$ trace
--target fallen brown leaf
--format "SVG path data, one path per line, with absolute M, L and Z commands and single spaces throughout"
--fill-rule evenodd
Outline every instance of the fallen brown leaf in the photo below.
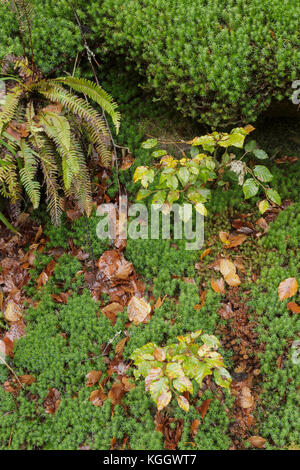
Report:
M 250 388 L 246 386 L 243 386 L 241 392 L 240 401 L 241 407 L 245 409 L 252 408 L 254 405 L 255 404 L 253 396 L 252 396 Z
M 103 254 L 98 261 L 97 266 L 100 271 L 101 275 L 105 277 L 110 280 L 115 278 L 126 280 L 133 271 L 133 265 L 125 259 L 123 255 L 116 250 L 110 250 L 103 253 Z
M 292 313 L 300 313 L 300 306 L 294 302 L 288 302 L 287 307 L 291 312 L 292 310 Z
M 163 298 L 162 300 L 160 296 L 160 294 L 154 306 L 154 310 L 157 309 L 159 309 L 163 304 L 167 296 L 166 294 Z
M 225 289 L 224 280 L 223 278 L 217 280 L 215 279 L 211 279 L 211 286 L 213 290 L 217 293 L 221 293 L 223 294 Z
M 203 307 L 205 303 L 207 292 L 206 290 L 205 290 L 201 292 L 200 297 L 200 304 L 196 304 L 194 307 L 195 310 L 201 310 Z
M 12 300 L 10 300 L 7 305 L 4 313 L 4 317 L 7 321 L 12 322 L 16 322 L 22 319 L 22 312 L 19 306 Z
M 239 276 L 236 273 L 236 267 L 233 262 L 227 259 L 222 259 L 220 262 L 220 271 L 224 277 L 225 280 L 228 285 L 232 287 L 237 286 L 241 283 Z
M 266 439 L 263 438 L 259 436 L 251 436 L 248 440 L 248 441 L 252 446 L 260 449 L 264 448 L 266 443 Z
M 129 319 L 129 320 L 134 322 L 136 324 L 143 322 L 150 313 L 151 311 L 151 305 L 143 299 L 135 296 L 133 296 L 130 301 L 127 308 Z
M 116 314 L 122 312 L 124 308 L 124 306 L 117 302 L 113 302 L 109 304 L 101 309 L 101 310 L 104 315 L 108 317 L 112 324 L 113 326 L 116 322 L 117 316 Z
M 108 394 L 108 398 L 111 399 L 113 405 L 114 404 L 120 404 L 124 395 L 124 391 L 123 386 L 121 383 L 114 383 Z
M 91 392 L 90 396 L 90 400 L 94 406 L 101 407 L 106 399 L 107 399 L 107 397 L 103 391 L 99 389 Z
M 210 405 L 211 399 L 206 399 L 202 404 L 199 409 L 198 408 L 200 414 L 203 420 L 208 410 Z
M 54 414 L 58 409 L 60 405 L 61 400 L 60 398 L 60 394 L 58 390 L 54 388 L 50 388 L 47 396 L 44 401 L 44 408 L 46 413 L 49 414 Z
M 37 288 L 41 288 L 40 287 L 45 285 L 46 284 L 48 280 L 48 276 L 46 272 L 44 271 L 42 271 L 40 275 L 38 277 L 36 283 L 37 281 Z
M 255 223 L 263 230 L 265 231 L 263 232 L 267 232 L 269 228 L 269 225 L 265 219 L 266 218 L 260 217 Z
M 22 375 L 18 377 L 21 383 L 25 385 L 30 385 L 35 382 L 36 382 L 36 378 L 34 376 L 30 375 Z
M 293 297 L 296 293 L 298 289 L 298 283 L 296 278 L 294 277 L 289 277 L 280 283 L 278 287 L 278 295 L 280 300 L 288 299 L 289 297 Z
M 297 278 L 287 278 L 279 284 L 278 291 L 279 298 L 281 301 L 285 299 L 289 298 L 296 294 L 296 293 L 298 289 L 298 283 L 296 279 Z
M 125 337 L 121 339 L 117 344 L 115 350 L 116 355 L 122 354 L 126 343 L 128 339 L 128 337 Z
M 129 153 L 122 158 L 121 170 L 125 171 L 126 170 L 130 168 L 134 162 L 134 158 Z
M 201 260 L 211 252 L 212 248 L 208 248 L 202 252 L 200 256 L 200 260 Z
M 166 357 L 166 355 L 165 351 L 161 348 L 156 348 L 153 353 L 154 356 L 157 361 L 164 361 Z
M 86 377 L 88 380 L 86 384 L 86 387 L 91 387 L 98 383 L 102 375 L 102 371 L 92 370 L 86 374 Z
M 201 421 L 197 419 L 194 419 L 191 425 L 190 432 L 193 438 L 197 434 L 199 426 L 201 423 Z

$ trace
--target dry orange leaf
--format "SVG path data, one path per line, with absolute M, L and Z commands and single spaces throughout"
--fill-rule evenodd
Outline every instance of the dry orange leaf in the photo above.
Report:
M 191 425 L 190 432 L 193 438 L 197 434 L 199 426 L 201 423 L 201 421 L 197 419 L 194 419 Z
M 126 170 L 130 168 L 134 162 L 134 158 L 129 153 L 122 158 L 122 161 L 121 170 Z
M 226 246 L 224 247 L 228 249 L 231 248 L 236 247 L 240 245 L 246 240 L 247 236 L 247 235 L 240 233 L 239 234 L 232 236 L 234 235 L 230 235 L 229 239 L 230 243 Z
M 211 279 L 211 286 L 213 290 L 217 293 L 224 293 L 225 286 L 224 283 L 224 279 L 222 278 L 217 280 L 215 279 Z
M 251 124 L 247 124 L 244 128 L 245 132 L 248 134 L 255 130 L 255 126 L 254 128 Z
M 241 407 L 245 409 L 252 408 L 254 405 L 255 404 L 253 396 L 252 396 L 250 388 L 246 386 L 245 386 L 242 388 L 240 400 Z
M 287 304 L 287 308 L 291 311 L 293 312 L 291 313 L 300 313 L 300 306 L 294 302 L 290 302 Z
M 226 276 L 224 278 L 227 284 L 232 287 L 235 287 L 241 284 L 241 281 L 238 275 L 236 274 L 230 274 Z
M 100 407 L 104 404 L 103 403 L 107 398 L 107 397 L 104 392 L 99 389 L 91 392 L 90 396 L 90 400 L 94 406 Z
M 125 337 L 121 339 L 117 344 L 115 350 L 116 355 L 121 354 L 122 354 L 123 351 L 126 343 L 128 339 L 129 338 Z
M 120 383 L 114 383 L 108 394 L 108 398 L 111 399 L 113 405 L 114 404 L 120 404 L 122 400 L 124 393 L 123 385 Z
M 48 280 L 48 276 L 46 272 L 44 271 L 42 271 L 40 275 L 38 277 L 36 283 L 37 281 L 37 288 L 38 288 L 45 285 L 46 284 Z
M 21 318 L 22 320 L 22 312 L 19 306 L 12 300 L 10 300 L 7 305 L 4 313 L 4 317 L 7 321 L 11 322 L 15 322 L 20 320 Z
M 157 309 L 159 309 L 163 304 L 167 296 L 166 294 L 163 298 L 162 300 L 160 296 L 160 294 L 154 306 L 154 310 Z
M 92 370 L 86 374 L 86 377 L 88 380 L 86 384 L 86 387 L 91 387 L 95 385 L 98 382 L 102 375 L 102 371 Z
M 211 252 L 212 248 L 208 248 L 202 252 L 200 257 L 200 261 L 201 260 Z
M 240 245 L 246 240 L 247 236 L 246 234 L 240 233 L 236 235 L 230 234 L 226 232 L 220 231 L 219 233 L 219 237 L 221 241 L 225 244 L 225 248 L 229 249 Z
M 204 306 L 206 298 L 207 292 L 206 290 L 205 290 L 201 292 L 200 299 L 200 304 L 196 304 L 194 307 L 195 310 L 202 310 L 200 309 Z
M 4 297 L 3 290 L 0 286 L 0 311 L 2 311 Z
M 136 324 L 143 322 L 150 313 L 151 311 L 151 305 L 142 298 L 139 298 L 135 296 L 133 296 L 130 301 L 127 308 L 129 319 L 131 321 L 132 321 Z
M 122 383 L 124 387 L 125 392 L 126 391 L 130 391 L 132 389 L 136 388 L 135 384 L 130 381 L 128 377 L 124 376 L 122 378 Z
M 233 262 L 227 259 L 222 259 L 220 262 L 220 271 L 224 277 L 225 280 L 228 285 L 232 287 L 237 286 L 241 283 L 239 276 L 236 273 L 236 267 Z
M 117 302 L 113 302 L 109 304 L 101 309 L 102 312 L 111 322 L 113 326 L 116 322 L 117 317 L 117 313 L 119 313 L 123 311 L 124 310 L 124 306 L 121 304 Z
M 54 388 L 50 388 L 47 396 L 44 401 L 44 405 L 45 411 L 48 414 L 54 414 L 58 409 L 60 405 L 61 400 L 60 398 L 60 394 L 58 390 Z
M 199 414 L 200 412 L 202 418 L 203 420 L 208 410 L 210 405 L 211 399 L 206 399 L 202 404 L 199 409 Z
M 279 298 L 281 301 L 285 299 L 289 298 L 296 294 L 296 293 L 298 289 L 298 283 L 296 279 L 297 278 L 287 278 L 279 284 L 278 291 Z
M 260 218 L 256 221 L 256 223 L 260 228 L 264 230 L 264 232 L 268 231 L 269 227 L 269 225 L 265 219 L 265 218 L 262 217 Z
M 261 449 L 265 447 L 266 439 L 263 438 L 259 436 L 251 436 L 248 440 L 252 446 L 257 448 Z
M 30 375 L 22 375 L 18 377 L 21 383 L 25 385 L 30 385 L 34 383 L 35 381 L 36 383 L 36 378 L 34 376 Z
M 225 245 L 229 245 L 230 243 L 229 238 L 229 234 L 228 232 L 220 231 L 219 233 L 219 237 L 223 244 L 224 243 Z
M 220 270 L 221 274 L 225 277 L 225 276 L 232 275 L 236 273 L 236 268 L 233 262 L 227 259 L 221 259 L 220 262 Z

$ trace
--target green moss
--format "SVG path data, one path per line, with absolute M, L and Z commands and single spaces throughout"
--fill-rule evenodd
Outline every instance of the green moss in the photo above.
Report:
M 261 370 L 263 377 L 262 405 L 258 407 L 258 415 L 260 423 L 260 435 L 268 439 L 271 447 L 280 448 L 287 447 L 291 442 L 300 443 L 299 425 L 299 415 L 297 411 L 299 407 L 299 395 L 298 390 L 300 385 L 299 378 L 300 367 L 292 361 L 291 343 L 298 338 L 300 327 L 299 316 L 289 312 L 286 306 L 289 300 L 279 301 L 277 289 L 281 281 L 290 277 L 296 277 L 299 281 L 300 261 L 299 253 L 295 250 L 299 242 L 300 224 L 299 211 L 300 205 L 298 203 L 281 212 L 272 224 L 265 238 L 261 242 L 265 251 L 259 260 L 263 267 L 259 278 L 255 284 L 251 286 L 251 297 L 250 306 L 259 316 L 259 341 L 265 345 L 265 350 L 260 354 Z M 278 366 L 277 361 L 280 356 L 282 360 L 282 367 Z

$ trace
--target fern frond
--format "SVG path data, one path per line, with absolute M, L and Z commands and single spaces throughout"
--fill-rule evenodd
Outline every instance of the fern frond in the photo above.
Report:
M 117 109 L 118 105 L 114 102 L 112 98 L 108 93 L 95 83 L 92 82 L 84 78 L 80 78 L 69 76 L 64 77 L 60 77 L 51 81 L 62 83 L 70 87 L 76 91 L 81 93 L 87 96 L 94 101 L 99 104 L 100 107 L 111 116 L 111 117 L 116 129 L 116 133 L 118 133 L 120 124 L 120 120 L 121 116 Z
M 83 126 L 87 134 L 87 136 L 91 143 L 94 144 L 97 153 L 100 159 L 103 166 L 107 168 L 110 167 L 112 159 L 112 155 L 111 151 L 107 148 L 107 142 L 106 144 L 107 136 L 99 134 L 95 131 L 96 130 L 87 124 L 85 123 L 84 122 Z
M 39 116 L 40 118 L 40 122 L 45 129 L 46 133 L 50 135 L 54 140 L 55 138 L 57 145 L 63 147 L 66 153 L 70 151 L 71 141 L 71 134 L 69 120 L 65 117 L 56 113 L 47 111 L 43 113 Z
M 77 176 L 73 178 L 71 187 L 70 188 L 70 194 L 74 195 L 77 200 L 80 209 L 84 212 L 89 216 L 91 212 L 92 206 L 92 197 L 90 179 L 88 169 L 85 162 L 85 158 L 82 152 L 80 144 L 74 139 L 74 150 L 79 166 L 79 172 Z
M 5 102 L 0 113 L 0 133 L 1 135 L 2 131 L 4 124 L 8 123 L 13 118 L 19 103 L 23 90 L 19 85 L 16 85 L 7 95 L 6 93 Z
M 108 132 L 104 121 L 97 111 L 87 104 L 85 100 L 74 95 L 68 92 L 62 87 L 55 85 L 49 88 L 43 86 L 39 89 L 40 93 L 50 100 L 54 102 L 59 102 L 67 109 L 78 116 L 92 126 L 95 130 L 101 134 L 108 135 Z
M 21 190 L 18 179 L 17 166 L 16 162 L 13 156 L 7 153 L 4 158 L 1 158 L 0 175 L 0 181 L 2 184 L 1 194 L 5 197 L 10 199 L 14 204 L 18 200 L 20 196 Z
M 31 67 L 29 66 L 27 57 L 22 57 L 20 58 L 16 57 L 16 58 L 14 61 L 14 68 L 19 70 L 20 75 L 26 78 L 33 76 L 33 71 Z
M 36 144 L 39 151 L 40 161 L 46 185 L 47 201 L 47 208 L 50 213 L 51 219 L 54 225 L 59 225 L 63 208 L 62 199 L 59 194 L 58 173 L 58 168 L 56 162 L 55 153 L 55 149 L 52 144 L 50 140 L 43 136 L 39 136 L 36 140 Z
M 20 171 L 20 178 L 21 182 L 31 201 L 35 209 L 39 206 L 40 198 L 40 186 L 39 182 L 34 180 L 35 175 L 37 166 L 35 158 L 35 151 L 26 143 L 24 139 L 21 139 L 20 144 L 20 153 L 23 159 L 24 166 Z

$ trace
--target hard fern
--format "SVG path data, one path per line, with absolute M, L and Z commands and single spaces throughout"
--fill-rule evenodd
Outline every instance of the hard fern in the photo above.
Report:
M 20 178 L 23 185 L 31 201 L 35 210 L 39 206 L 40 198 L 40 185 L 38 181 L 34 180 L 37 168 L 37 164 L 35 156 L 38 156 L 34 150 L 26 143 L 24 139 L 21 139 L 20 144 L 20 154 L 23 160 L 23 168 L 20 169 Z
M 111 96 L 98 85 L 84 78 L 79 78 L 70 76 L 53 79 L 54 82 L 60 82 L 70 87 L 76 91 L 81 93 L 87 96 L 94 101 L 99 104 L 100 107 L 111 116 L 112 121 L 114 124 L 116 129 L 116 133 L 118 133 L 120 124 L 120 114 L 117 110 L 117 104 L 113 100 Z
M 83 148 L 92 148 L 98 154 L 103 166 L 108 166 L 111 160 L 110 133 L 101 113 L 90 105 L 88 97 L 100 105 L 111 117 L 118 131 L 120 116 L 112 99 L 103 89 L 89 81 L 70 77 L 47 80 L 28 64 L 26 59 L 11 56 L 6 62 L 10 61 L 18 74 L 15 79 L 18 83 L 9 87 L 0 114 L 0 156 L 4 156 L 4 168 L 0 168 L 0 193 L 14 202 L 20 197 L 22 184 L 35 209 L 39 206 L 41 195 L 41 185 L 38 179 L 38 169 L 42 170 L 46 192 L 46 199 L 53 223 L 58 224 L 63 208 L 61 193 L 64 191 L 67 196 L 77 199 L 80 209 L 90 215 L 92 204 L 92 196 L 89 172 L 86 162 L 87 158 L 83 152 Z M 69 87 L 85 95 L 84 99 L 64 88 Z M 7 164 L 11 165 L 11 171 L 7 171 Z

